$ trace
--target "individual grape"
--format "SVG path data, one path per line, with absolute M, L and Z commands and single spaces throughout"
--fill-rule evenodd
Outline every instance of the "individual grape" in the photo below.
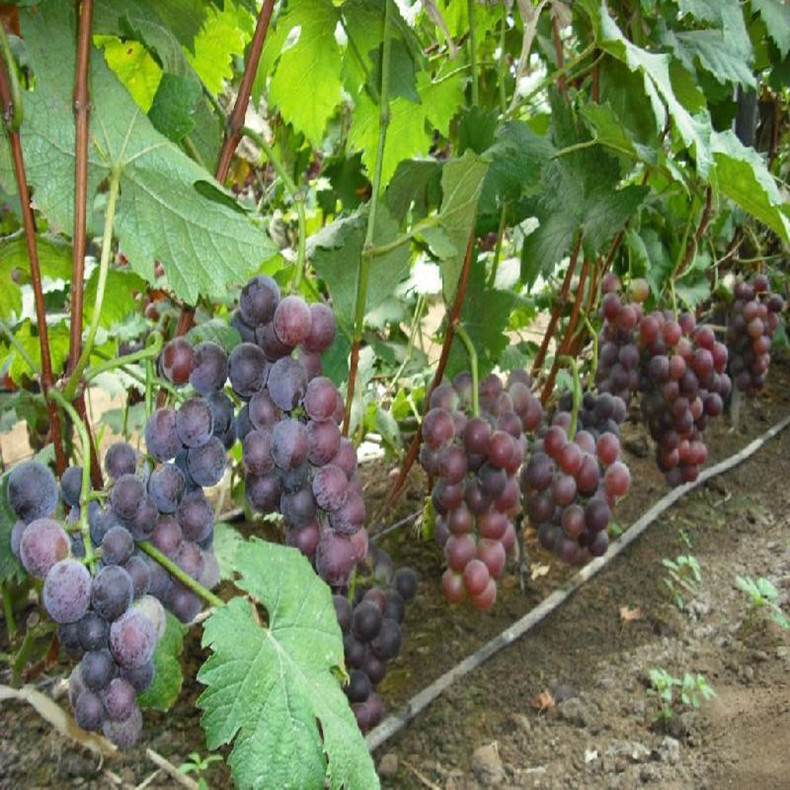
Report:
M 114 678 L 101 693 L 101 698 L 110 719 L 117 721 L 123 721 L 129 718 L 137 707 L 136 691 L 129 681 L 122 678 Z
M 310 329 L 302 344 L 307 351 L 317 354 L 323 353 L 331 346 L 336 334 L 336 323 L 334 315 L 330 307 L 323 303 L 314 303 L 309 306 L 310 314 Z
M 147 560 L 150 581 L 148 595 L 152 597 L 155 597 L 161 601 L 165 600 L 168 593 L 173 583 L 169 573 L 155 560 L 148 558 Z
M 607 503 L 604 499 L 597 497 L 590 499 L 585 508 L 585 518 L 587 527 L 594 532 L 598 532 L 604 530 L 608 526 L 611 516 L 611 512 Z
M 7 493 L 9 505 L 19 518 L 28 523 L 47 517 L 54 512 L 58 499 L 58 487 L 54 476 L 48 468 L 35 461 L 29 461 L 15 465 L 8 474 Z
M 300 405 L 305 396 L 308 384 L 305 368 L 300 361 L 291 357 L 283 357 L 275 362 L 269 371 L 267 387 L 270 396 L 275 405 L 285 411 L 290 411 Z
M 490 579 L 490 574 L 486 565 L 481 560 L 474 558 L 467 563 L 463 571 L 464 584 L 469 595 L 473 597 L 481 594 L 485 589 Z
M 110 497 L 110 503 L 115 514 L 123 521 L 127 521 L 133 519 L 146 492 L 143 482 L 132 473 L 125 473 L 118 478 L 113 486 Z
M 627 492 L 630 486 L 630 473 L 626 465 L 620 462 L 616 462 L 607 468 L 604 480 L 607 490 L 613 495 L 617 497 L 624 496 Z
M 338 533 L 346 535 L 351 535 L 355 533 L 364 526 L 366 515 L 366 510 L 364 501 L 360 495 L 354 492 L 349 491 L 346 501 L 340 508 L 333 510 L 329 513 L 329 520 L 331 525 Z
M 460 573 L 454 571 L 450 568 L 447 568 L 442 575 L 441 584 L 442 593 L 447 601 L 452 604 L 458 604 L 463 602 L 466 596 L 466 592 L 463 577 Z
M 287 470 L 276 470 L 283 491 L 289 493 L 293 493 L 309 485 L 310 466 L 306 460 L 300 466 Z
M 453 570 L 458 572 L 462 572 L 466 566 L 476 556 L 476 545 L 475 538 L 467 534 L 462 535 L 451 535 L 444 547 L 444 551 L 448 566 Z
M 114 526 L 105 534 L 101 544 L 102 556 L 102 561 L 107 565 L 122 565 L 130 559 L 134 550 L 134 542 L 130 533 L 124 526 Z
M 362 600 L 367 600 L 377 605 L 383 616 L 385 614 L 387 606 L 387 601 L 386 596 L 383 590 L 377 587 L 372 587 L 364 593 Z
M 213 434 L 213 416 L 210 406 L 205 399 L 196 397 L 184 401 L 176 414 L 176 429 L 182 444 L 189 448 L 201 447 L 210 440 Z
M 132 609 L 125 612 L 113 622 L 110 628 L 109 644 L 111 652 L 115 660 L 121 667 L 128 668 L 140 667 L 151 659 L 156 645 L 156 637 L 153 625 L 147 617 L 139 610 Z
M 274 461 L 272 457 L 272 435 L 270 430 L 253 430 L 248 433 L 242 444 L 242 461 L 246 472 L 259 475 L 265 474 L 274 468 Z
M 312 490 L 319 507 L 329 510 L 337 510 L 346 503 L 348 480 L 343 470 L 336 466 L 329 464 L 317 470 L 312 480 Z
M 196 391 L 205 395 L 222 389 L 228 377 L 229 364 L 226 352 L 220 345 L 210 341 L 206 341 L 197 345 L 194 350 L 194 358 L 189 381 Z
M 307 459 L 308 449 L 308 440 L 307 429 L 302 423 L 294 419 L 283 419 L 275 425 L 272 432 L 272 456 L 275 463 L 282 470 L 294 469 L 302 464 Z
M 65 504 L 70 507 L 78 507 L 80 503 L 80 499 L 82 479 L 82 467 L 78 466 L 69 466 L 64 472 L 61 478 L 60 485 L 61 495 Z
M 235 432 L 234 419 L 234 405 L 230 398 L 222 391 L 218 391 L 210 393 L 206 396 L 206 400 L 212 413 L 213 421 L 213 435 L 222 438 L 232 427 Z
M 252 343 L 241 343 L 232 350 L 229 360 L 229 376 L 232 388 L 237 395 L 244 399 L 249 399 L 266 385 L 267 378 L 269 371 L 269 365 L 263 350 L 258 346 Z
M 104 706 L 99 696 L 91 690 L 86 689 L 79 694 L 74 705 L 74 716 L 77 723 L 81 729 L 88 731 L 100 731 L 106 717 Z
M 79 621 L 77 625 L 77 630 L 79 642 L 85 652 L 102 650 L 108 646 L 109 628 L 109 623 L 94 611 L 88 611 Z
M 39 518 L 29 523 L 22 534 L 19 546 L 20 561 L 29 574 L 44 579 L 54 565 L 69 555 L 70 545 L 67 533 L 63 529 L 56 521 L 48 518 Z
M 176 413 L 172 409 L 160 408 L 153 412 L 145 424 L 145 440 L 148 453 L 157 461 L 164 462 L 173 459 L 181 448 L 181 442 L 176 429 Z
M 352 702 L 364 702 L 372 691 L 371 683 L 366 673 L 355 668 L 350 674 L 349 684 L 344 690 L 348 698 Z
M 74 559 L 64 559 L 52 566 L 45 578 L 42 594 L 42 598 L 45 609 L 52 619 L 58 623 L 70 623 L 77 622 L 87 611 L 90 603 L 91 591 L 91 581 L 90 574 L 84 565 Z
M 148 592 L 150 585 L 150 572 L 148 563 L 141 557 L 136 555 L 129 558 L 123 566 L 132 581 L 133 587 L 133 597 L 136 599 L 144 595 Z
M 294 295 L 290 295 L 281 299 L 275 310 L 272 323 L 275 332 L 279 340 L 286 345 L 294 347 L 307 340 L 311 329 L 311 311 L 302 298 Z
M 142 734 L 142 716 L 139 707 L 135 707 L 131 715 L 123 721 L 117 721 L 110 719 L 105 720 L 102 726 L 102 731 L 104 735 L 122 750 L 131 748 L 139 741 Z
M 384 678 L 386 674 L 386 662 L 378 657 L 373 651 L 371 646 L 366 649 L 362 665 L 363 670 L 370 680 L 372 686 L 377 686 Z M 380 637 L 376 637 L 376 641 Z
M 338 427 L 333 421 L 316 422 L 312 420 L 307 423 L 308 454 L 307 458 L 310 463 L 317 466 L 322 466 L 330 463 L 339 450 L 342 436 Z
M 134 604 L 134 609 L 143 613 L 152 624 L 157 641 L 163 636 L 166 630 L 167 626 L 166 612 L 160 600 L 149 594 L 141 597 Z M 162 568 L 156 561 L 152 560 L 158 567 Z
M 187 465 L 191 476 L 195 483 L 202 487 L 210 487 L 220 482 L 225 471 L 227 458 L 225 448 L 221 440 L 213 435 L 209 441 L 199 447 L 189 449 L 187 453 Z
M 155 675 L 155 669 L 153 659 L 139 667 L 126 669 L 121 669 L 121 677 L 130 683 L 137 693 L 141 693 L 150 687 Z
M 249 421 L 253 427 L 262 430 L 273 427 L 282 417 L 282 413 L 271 398 L 267 390 L 263 389 L 255 393 L 250 400 L 248 405 L 249 413 Z M 240 438 L 244 438 L 239 430 Z
M 272 278 L 266 275 L 257 275 L 248 282 L 242 290 L 239 299 L 239 313 L 241 318 L 249 327 L 253 327 L 270 322 L 273 317 L 280 298 L 279 286 Z
M 194 359 L 194 350 L 187 340 L 181 337 L 176 337 L 164 346 L 160 360 L 160 369 L 166 379 L 177 386 L 184 385 L 189 381 Z
M 384 617 L 379 632 L 376 636 L 370 643 L 371 649 L 375 656 L 384 661 L 393 659 L 399 653 L 402 642 L 401 628 L 396 621 Z
M 350 603 L 345 596 L 335 594 L 331 597 L 334 606 L 337 619 L 343 633 L 348 633 L 351 627 L 352 608 Z
M 317 521 L 313 521 L 305 526 L 296 528 L 291 530 L 287 530 L 286 535 L 287 545 L 297 548 L 303 554 L 308 557 L 313 557 L 317 548 L 320 532 Z
M 279 505 L 282 492 L 282 488 L 277 474 L 273 472 L 263 475 L 254 475 L 248 474 L 245 479 L 245 494 L 251 506 L 256 510 L 262 513 L 273 512 Z
M 127 572 L 118 565 L 110 565 L 101 569 L 94 578 L 92 587 L 91 604 L 94 611 L 107 621 L 112 621 L 123 614 L 131 605 L 133 598 L 133 583 Z
M 298 349 L 297 358 L 304 368 L 306 372 L 308 382 L 315 378 L 321 377 L 323 373 L 323 364 L 320 354 L 307 351 L 303 346 Z
M 377 636 L 381 629 L 383 621 L 381 610 L 377 605 L 369 601 L 362 601 L 353 611 L 351 628 L 354 635 L 357 639 L 364 643 L 370 642 Z
M 177 554 L 174 559 L 179 568 L 192 578 L 197 578 L 202 572 L 204 563 L 203 554 L 198 544 L 190 541 L 185 541 L 181 545 Z
M 58 639 L 62 647 L 71 655 L 78 658 L 82 656 L 84 652 L 79 641 L 79 634 L 78 623 L 68 623 L 57 625 L 57 633 Z
M 308 488 L 302 488 L 293 493 L 286 492 L 282 494 L 280 505 L 280 510 L 288 523 L 298 528 L 306 526 L 314 520 L 316 515 L 316 503 L 312 491 Z
M 123 522 L 123 524 L 129 531 L 135 540 L 147 540 L 150 536 L 157 523 L 158 511 L 155 503 L 151 495 L 145 494 L 141 500 L 137 510 L 133 518 Z
M 331 460 L 331 464 L 337 466 L 342 469 L 350 480 L 355 473 L 358 466 L 356 449 L 351 441 L 344 437 L 341 439 L 340 446 L 336 454 Z
M 323 530 L 320 536 L 315 557 L 317 573 L 332 587 L 341 587 L 346 585 L 351 572 L 357 561 L 356 551 L 353 543 L 346 537 L 329 530 Z
M 255 334 L 255 343 L 262 349 L 267 360 L 272 362 L 284 357 L 290 356 L 293 351 L 293 347 L 284 343 L 278 338 L 274 329 L 273 325 L 270 323 L 257 327 Z
M 500 540 L 493 540 L 482 538 L 477 545 L 477 559 L 481 560 L 486 566 L 492 578 L 499 578 L 504 570 L 506 562 L 506 552 L 505 548 Z
M 455 434 L 455 429 L 453 419 L 449 412 L 444 409 L 432 409 L 426 414 L 422 424 L 422 429 L 423 439 L 430 449 L 436 450 L 452 440 Z
M 310 418 L 318 422 L 330 420 L 334 411 L 337 397 L 337 391 L 332 381 L 324 377 L 319 377 L 311 380 L 307 386 L 304 398 L 305 411 Z
M 107 686 L 116 673 L 116 664 L 109 650 L 105 648 L 99 650 L 86 652 L 82 658 L 81 667 L 81 673 L 86 687 L 92 691 L 96 692 L 100 691 Z
M 405 601 L 398 591 L 394 589 L 385 590 L 387 601 L 387 607 L 385 613 L 385 617 L 394 621 L 400 625 L 405 619 Z
M 492 579 L 490 579 L 484 590 L 479 595 L 472 597 L 472 604 L 478 609 L 482 611 L 487 611 L 491 609 L 496 601 L 497 591 L 496 582 Z
M 156 548 L 171 559 L 176 556 L 180 549 L 183 538 L 183 533 L 179 522 L 172 516 L 160 516 L 156 526 L 151 536 L 151 542 Z
M 181 470 L 174 463 L 166 463 L 153 470 L 148 481 L 148 492 L 160 513 L 171 514 L 175 512 L 186 488 L 186 480 Z

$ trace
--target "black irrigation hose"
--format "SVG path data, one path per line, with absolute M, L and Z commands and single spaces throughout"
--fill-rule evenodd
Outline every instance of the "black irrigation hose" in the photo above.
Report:
M 610 545 L 608 552 L 603 556 L 593 560 L 571 578 L 567 584 L 552 593 L 538 605 L 513 624 L 414 696 L 403 709 L 391 715 L 367 735 L 366 742 L 370 751 L 374 751 L 411 721 L 452 684 L 482 664 L 502 649 L 521 637 L 569 598 L 573 593 L 605 567 L 641 535 L 660 516 L 686 494 L 712 478 L 728 471 L 753 455 L 770 440 L 790 425 L 790 415 L 729 458 L 701 472 L 697 480 L 671 490 L 638 519 L 635 523 Z

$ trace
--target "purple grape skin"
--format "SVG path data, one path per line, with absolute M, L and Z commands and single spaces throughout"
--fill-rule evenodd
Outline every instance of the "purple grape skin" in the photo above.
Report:
M 284 343 L 278 338 L 274 329 L 273 325 L 270 323 L 257 327 L 255 334 L 255 343 L 262 349 L 267 360 L 274 361 L 290 355 L 293 351 L 293 347 Z
M 86 567 L 76 560 L 70 559 L 64 559 L 54 565 L 47 574 L 43 587 L 42 598 L 45 608 L 52 619 L 58 623 L 73 623 L 79 621 L 87 611 L 90 604 L 91 592 L 91 577 Z
M 171 514 L 175 512 L 186 488 L 186 480 L 183 473 L 178 466 L 172 463 L 165 463 L 153 470 L 148 481 L 148 492 L 160 513 Z
M 339 508 L 331 511 L 329 515 L 330 524 L 338 533 L 346 535 L 351 535 L 364 526 L 366 511 L 364 502 L 361 496 L 353 492 L 348 492 L 346 502 Z
M 221 346 L 211 341 L 206 341 L 197 345 L 194 350 L 194 358 L 189 380 L 194 389 L 204 395 L 220 390 L 224 385 L 227 379 L 229 366 L 227 354 Z
M 58 639 L 62 647 L 67 651 L 69 655 L 78 658 L 82 656 L 84 652 L 80 643 L 78 629 L 78 623 L 69 623 L 67 624 L 58 624 L 57 629 Z
M 18 517 L 27 523 L 47 517 L 54 511 L 58 501 L 58 487 L 54 476 L 48 468 L 35 461 L 29 461 L 15 465 L 8 476 L 7 493 L 9 504 Z
M 234 423 L 234 406 L 232 401 L 224 391 L 216 391 L 205 396 L 206 401 L 211 409 L 213 418 L 213 435 L 222 437 Z
M 21 563 L 31 575 L 44 579 L 54 565 L 69 556 L 70 544 L 67 534 L 57 522 L 48 518 L 40 518 L 29 523 L 21 535 L 19 550 Z
M 381 628 L 383 617 L 380 607 L 375 603 L 369 600 L 364 600 L 354 608 L 352 616 L 352 632 L 357 639 L 364 644 L 369 642 L 377 636 Z
M 250 504 L 254 509 L 264 514 L 272 512 L 279 506 L 282 490 L 278 475 L 273 472 L 265 475 L 247 475 L 245 481 L 245 493 Z
M 202 491 L 197 490 L 188 493 L 183 497 L 177 512 L 177 519 L 183 533 L 184 539 L 197 542 L 205 540 L 211 533 L 214 522 L 214 510 Z
M 248 404 L 248 413 L 249 421 L 254 428 L 261 430 L 273 427 L 282 417 L 282 413 L 271 398 L 267 390 L 263 389 L 253 395 Z
M 281 497 L 280 506 L 280 510 L 287 522 L 296 527 L 302 527 L 308 525 L 316 516 L 317 508 L 315 500 L 310 488 L 302 488 L 293 493 L 284 492 Z
M 293 493 L 308 485 L 310 469 L 310 464 L 306 461 L 297 467 L 287 470 L 282 470 L 278 469 L 277 473 L 283 492 Z
M 113 510 L 120 519 L 125 521 L 133 519 L 136 514 L 145 493 L 145 487 L 142 481 L 133 474 L 126 473 L 116 479 L 111 491 L 110 502 Z
M 67 506 L 72 507 L 79 506 L 82 481 L 82 467 L 78 466 L 69 466 L 61 476 L 60 487 L 62 499 Z
M 208 442 L 213 434 L 213 414 L 207 401 L 203 398 L 193 397 L 183 402 L 176 414 L 176 429 L 182 444 L 189 448 L 198 447 Z
M 224 444 L 218 437 L 213 436 L 205 444 L 197 448 L 190 448 L 187 453 L 187 463 L 189 471 L 195 483 L 204 488 L 210 487 L 219 483 L 225 471 L 227 457 Z
M 342 437 L 338 451 L 331 461 L 332 464 L 341 468 L 349 479 L 353 476 L 357 469 L 357 456 L 356 449 L 351 441 L 345 437 Z
M 86 687 L 92 691 L 96 692 L 104 688 L 115 675 L 116 671 L 116 664 L 109 650 L 105 648 L 99 650 L 86 652 L 82 659 L 82 676 Z
M 123 614 L 131 604 L 133 599 L 133 583 L 127 572 L 119 566 L 111 565 L 103 567 L 94 578 L 92 588 L 91 603 L 93 610 L 106 620 L 111 621 Z
M 183 538 L 182 528 L 179 521 L 174 516 L 160 516 L 156 526 L 151 536 L 151 541 L 156 548 L 168 557 L 172 559 L 179 551 Z
M 109 623 L 94 611 L 88 611 L 78 623 L 78 636 L 81 647 L 86 651 L 96 651 L 107 647 L 109 634 Z
M 10 536 L 10 545 L 12 553 L 18 560 L 20 556 L 20 544 L 23 533 L 27 526 L 27 524 L 19 518 L 15 523 Z
M 133 584 L 133 597 L 136 599 L 148 593 L 150 582 L 150 573 L 148 564 L 141 556 L 132 556 L 123 566 L 124 570 L 129 574 Z
M 305 411 L 311 419 L 319 422 L 331 419 L 335 408 L 337 396 L 337 389 L 331 380 L 325 377 L 313 378 L 308 384 L 304 398 Z
M 156 561 L 150 558 L 147 558 L 150 579 L 148 595 L 155 597 L 161 601 L 164 600 L 169 590 L 173 583 L 169 573 Z
M 241 343 L 232 350 L 229 360 L 229 376 L 232 388 L 237 395 L 244 399 L 249 399 L 266 385 L 269 368 L 269 364 L 263 351 L 260 347 L 252 343 Z
M 136 690 L 129 681 L 122 678 L 113 678 L 100 695 L 106 711 L 109 718 L 116 721 L 122 721 L 131 716 L 137 704 Z
M 140 693 L 146 690 L 152 684 L 155 674 L 155 668 L 153 659 L 138 667 L 125 669 L 121 669 L 120 676 L 129 682 L 136 692 Z
M 308 351 L 301 346 L 298 351 L 297 358 L 305 368 L 308 382 L 323 375 L 323 364 L 320 354 Z
M 306 426 L 308 442 L 308 461 L 315 466 L 322 466 L 328 464 L 337 453 L 339 449 L 342 436 L 339 427 L 332 421 L 317 422 L 310 420 Z
M 176 564 L 189 576 L 196 579 L 202 572 L 204 563 L 203 554 L 197 543 L 189 541 L 183 542 L 179 551 L 175 558 Z
M 272 401 L 281 409 L 285 411 L 290 411 L 298 406 L 304 398 L 308 386 L 306 370 L 300 361 L 289 356 L 277 360 L 272 366 L 269 372 L 267 388 Z
M 332 309 L 327 305 L 321 302 L 310 304 L 310 329 L 302 344 L 307 351 L 318 354 L 323 353 L 331 346 L 336 334 L 336 322 Z
M 418 585 L 418 579 L 416 573 L 410 568 L 404 567 L 397 570 L 393 577 L 393 586 L 406 602 L 410 601 L 416 596 Z
M 183 623 L 190 623 L 197 615 L 201 609 L 201 602 L 197 595 L 191 591 L 178 584 L 174 584 L 168 593 L 166 601 L 168 609 Z
M 375 656 L 384 661 L 391 660 L 399 653 L 402 642 L 401 630 L 397 622 L 388 618 L 384 618 L 380 631 L 374 639 L 370 642 L 371 649 Z
M 250 280 L 242 289 L 239 299 L 239 313 L 243 321 L 251 328 L 271 321 L 280 300 L 280 289 L 276 282 L 270 277 L 266 275 L 258 275 Z
M 272 456 L 275 463 L 280 469 L 286 470 L 298 467 L 306 460 L 308 451 L 308 439 L 306 427 L 296 419 L 283 419 L 275 425 L 272 432 Z
M 82 674 L 81 665 L 77 664 L 72 671 L 68 680 L 68 699 L 71 706 L 74 707 L 79 696 L 86 688 Z
M 157 461 L 164 462 L 173 459 L 181 448 L 181 442 L 176 429 L 176 412 L 171 409 L 161 408 L 153 412 L 146 423 L 145 430 L 145 440 L 148 453 Z
M 151 621 L 139 610 L 132 609 L 124 613 L 111 624 L 109 638 L 110 650 L 117 663 L 123 668 L 136 668 L 146 663 L 152 658 L 156 643 L 156 635 Z
M 340 587 L 345 585 L 356 563 L 356 553 L 353 545 L 348 538 L 337 534 L 330 530 L 325 530 L 321 533 L 316 552 L 316 570 L 326 583 L 333 587 Z
M 102 555 L 102 561 L 107 565 L 122 565 L 130 559 L 134 550 L 134 541 L 129 531 L 124 526 L 113 526 L 105 535 L 101 543 Z
M 102 731 L 104 735 L 114 743 L 122 750 L 129 749 L 139 741 L 142 734 L 142 715 L 139 707 L 135 707 L 131 715 L 126 719 L 122 721 L 116 721 L 109 719 L 105 720 L 102 726 Z
M 79 694 L 74 705 L 74 713 L 75 719 L 80 728 L 87 731 L 99 731 L 104 723 L 106 714 L 104 707 L 99 695 L 88 689 L 85 689 Z
M 118 479 L 124 475 L 133 475 L 136 469 L 137 455 L 133 447 L 129 444 L 125 442 L 116 442 L 109 447 L 105 455 L 104 463 L 107 474 L 112 478 Z
M 203 551 L 203 566 L 201 572 L 197 578 L 197 581 L 209 590 L 213 589 L 219 584 L 221 576 L 221 570 L 216 555 L 213 550 Z
M 348 481 L 344 471 L 340 467 L 330 464 L 319 468 L 313 477 L 312 488 L 318 506 L 328 510 L 336 510 L 342 507 L 347 499 L 347 489 Z
M 272 323 L 275 332 L 279 340 L 284 344 L 294 347 L 306 340 L 310 332 L 311 326 L 311 310 L 300 296 L 290 295 L 282 299 L 275 310 Z
M 122 523 L 129 531 L 134 539 L 138 541 L 148 539 L 156 525 L 159 513 L 156 504 L 150 495 L 145 494 L 140 502 L 138 509 L 133 518 Z
M 242 462 L 247 472 L 258 475 L 264 474 L 275 468 L 271 450 L 272 442 L 272 432 L 266 429 L 262 430 L 257 429 L 249 432 L 242 443 Z

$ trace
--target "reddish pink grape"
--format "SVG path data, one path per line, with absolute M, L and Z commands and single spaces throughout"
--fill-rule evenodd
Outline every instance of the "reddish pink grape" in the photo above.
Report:
M 499 578 L 504 569 L 506 561 L 506 552 L 502 543 L 498 540 L 481 539 L 478 543 L 477 548 L 477 558 L 485 564 L 492 578 Z
M 19 546 L 20 560 L 27 571 L 33 576 L 44 579 L 55 564 L 69 556 L 70 544 L 67 534 L 57 522 L 48 518 L 40 518 L 29 523 L 22 533 Z
M 474 607 L 481 611 L 488 611 L 493 607 L 496 601 L 497 593 L 497 588 L 495 580 L 490 578 L 484 590 L 479 594 L 471 599 Z
M 452 604 L 459 604 L 463 602 L 466 596 L 466 591 L 462 574 L 454 571 L 449 568 L 444 571 L 441 581 L 441 586 L 442 592 L 447 601 Z
M 310 352 L 321 354 L 331 346 L 336 334 L 336 323 L 334 315 L 330 307 L 323 303 L 314 303 L 309 306 L 310 314 L 310 329 L 307 336 L 303 342 L 304 347 Z
M 443 409 L 431 409 L 425 416 L 422 426 L 422 433 L 424 442 L 433 450 L 437 450 L 452 440 L 455 434 L 453 419 L 449 412 Z
M 267 323 L 272 320 L 280 297 L 280 289 L 276 282 L 270 277 L 266 275 L 258 275 L 250 280 L 241 292 L 239 300 L 239 313 L 246 324 L 251 327 Z
M 490 574 L 487 566 L 480 559 L 472 559 L 467 564 L 463 572 L 464 584 L 469 595 L 473 597 L 479 595 L 484 591 L 490 580 Z
M 623 496 L 627 493 L 630 486 L 630 473 L 626 465 L 618 461 L 611 465 L 606 471 L 604 479 L 605 484 L 608 491 L 617 497 Z
M 307 340 L 311 329 L 311 310 L 300 296 L 290 295 L 282 299 L 275 310 L 272 322 L 276 335 L 282 343 L 294 347 Z
M 189 380 L 194 360 L 194 353 L 192 347 L 184 337 L 177 337 L 170 341 L 164 346 L 160 360 L 160 368 L 165 378 L 177 386 L 186 384 Z
M 445 546 L 444 552 L 449 567 L 459 573 L 463 571 L 466 566 L 476 555 L 476 544 L 474 538 L 469 535 L 466 534 L 462 535 L 451 535 Z

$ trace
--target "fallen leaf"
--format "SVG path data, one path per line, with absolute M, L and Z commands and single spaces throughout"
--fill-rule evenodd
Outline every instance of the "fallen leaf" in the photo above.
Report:
M 599 755 L 598 751 L 594 749 L 585 749 L 584 758 L 586 765 L 598 759 Z
M 630 622 L 644 619 L 644 613 L 640 605 L 634 608 L 630 608 L 627 606 L 622 606 L 619 610 L 620 619 L 624 622 Z
M 530 704 L 532 708 L 536 709 L 540 714 L 554 709 L 556 705 L 554 698 L 548 690 L 544 690 L 532 700 Z
M 531 580 L 534 581 L 539 578 L 548 574 L 550 569 L 550 565 L 539 564 L 538 563 L 530 565 Z

